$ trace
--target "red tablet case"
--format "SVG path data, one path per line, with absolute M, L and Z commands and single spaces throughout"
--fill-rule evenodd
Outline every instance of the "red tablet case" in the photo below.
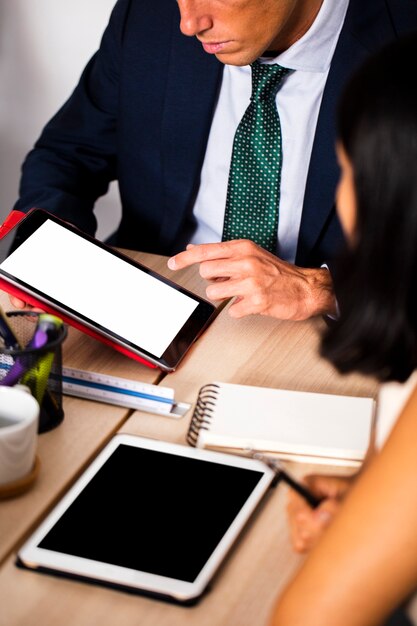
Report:
M 59 311 L 57 311 L 52 307 L 38 300 L 17 287 L 0 278 L 0 288 L 13 296 L 23 300 L 29 304 L 40 308 L 46 312 L 59 316 L 64 321 L 70 325 L 87 334 L 127 356 L 151 368 L 157 368 L 158 366 L 150 362 L 129 350 L 129 349 L 119 345 L 108 338 L 103 336 L 81 323 L 72 319 Z M 0 225 L 0 239 L 3 237 L 23 219 L 27 214 L 19 211 L 13 210 L 8 216 L 2 225 Z

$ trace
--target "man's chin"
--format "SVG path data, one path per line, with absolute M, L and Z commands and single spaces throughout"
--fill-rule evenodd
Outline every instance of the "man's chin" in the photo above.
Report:
M 252 54 L 249 54 L 242 51 L 238 51 L 236 52 L 220 52 L 215 55 L 218 61 L 226 65 L 239 66 L 245 66 L 250 64 L 259 57 Z

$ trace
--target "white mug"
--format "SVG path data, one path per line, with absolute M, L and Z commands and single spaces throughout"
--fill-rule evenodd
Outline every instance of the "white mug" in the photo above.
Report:
M 29 392 L 17 387 L 0 386 L 0 486 L 14 482 L 30 473 L 34 465 L 37 445 L 37 434 L 40 408 L 38 402 Z

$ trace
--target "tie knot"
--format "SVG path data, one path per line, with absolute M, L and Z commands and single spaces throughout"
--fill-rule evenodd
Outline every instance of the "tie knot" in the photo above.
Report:
M 277 64 L 262 64 L 257 61 L 251 64 L 252 72 L 252 91 L 251 100 L 256 101 L 262 100 L 275 99 L 279 86 L 283 78 L 290 70 Z

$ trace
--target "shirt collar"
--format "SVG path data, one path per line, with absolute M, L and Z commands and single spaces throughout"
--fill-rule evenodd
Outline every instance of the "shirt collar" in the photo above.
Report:
M 331 61 L 349 4 L 349 0 L 323 0 L 321 8 L 309 30 L 287 50 L 272 59 L 264 57 L 260 59 L 261 62 L 270 64 L 275 63 L 299 71 L 323 73 L 329 69 Z

